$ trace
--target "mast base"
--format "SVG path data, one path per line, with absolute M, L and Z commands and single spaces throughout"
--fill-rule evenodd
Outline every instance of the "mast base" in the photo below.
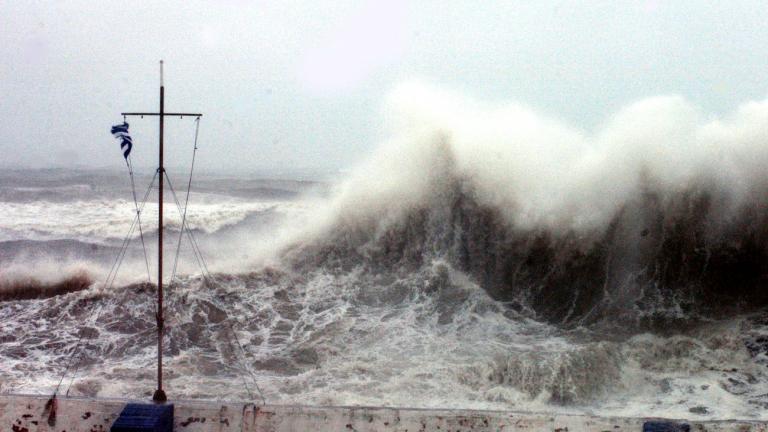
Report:
M 153 401 L 158 403 L 162 403 L 167 401 L 167 398 L 165 392 L 161 389 L 157 389 L 154 394 L 152 400 L 153 398 Z

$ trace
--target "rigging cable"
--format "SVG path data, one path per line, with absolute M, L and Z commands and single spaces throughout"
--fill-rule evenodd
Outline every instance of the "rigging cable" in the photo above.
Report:
M 157 172 L 146 191 L 141 205 L 121 245 L 121 247 L 104 283 L 103 289 L 107 290 L 112 288 L 128 247 L 131 237 L 135 231 L 139 217 L 140 211 L 144 208 L 147 199 L 157 177 Z M 85 332 L 80 333 L 74 347 L 69 355 L 69 360 L 61 377 L 53 393 L 53 398 L 57 395 L 63 381 L 72 366 L 73 362 L 77 355 L 78 361 L 76 367 L 69 385 L 67 388 L 67 395 L 71 386 L 80 367 L 83 353 L 80 349 Z M 106 303 L 101 303 L 93 313 L 95 312 L 94 326 L 100 317 Z M 92 334 L 89 339 L 93 337 Z
M 85 332 L 81 332 L 69 356 L 70 357 L 66 367 L 54 391 L 54 396 L 57 394 L 63 381 L 70 369 L 76 356 L 81 357 L 81 353 L 80 348 Z M 94 312 L 96 313 L 94 323 L 97 321 L 101 314 L 101 312 L 105 303 L 101 303 Z M 123 248 L 126 247 L 126 242 L 124 238 L 123 244 L 116 260 L 113 265 L 113 269 L 121 259 Z M 110 270 L 110 273 L 105 281 L 104 288 L 111 287 L 110 278 L 111 280 L 112 270 Z M 135 217 L 134 222 L 131 226 L 127 235 L 125 239 L 129 239 L 135 229 Z
M 266 400 L 255 376 L 253 372 L 246 361 L 241 360 L 241 365 L 246 372 L 250 375 L 254 385 L 261 399 L 263 404 L 266 405 Z M 238 337 L 231 323 L 227 322 L 229 328 L 237 345 L 245 356 L 250 353 L 245 350 Z M 250 389 L 244 375 L 243 377 L 243 383 L 249 396 L 252 400 L 254 399 L 253 395 Z
M 174 262 L 171 281 L 174 281 L 177 273 L 181 246 L 182 241 L 185 230 L 186 230 L 194 254 L 204 278 L 211 278 L 210 272 L 201 251 L 198 243 L 194 235 L 186 222 L 188 208 L 196 157 L 196 153 L 198 149 L 199 123 L 200 118 L 198 116 L 196 123 L 193 153 L 184 205 L 183 207 L 181 206 L 172 183 L 167 173 L 165 173 L 172 195 L 179 211 L 182 217 L 181 225 Z M 236 332 L 231 323 L 227 322 L 232 338 L 244 356 L 238 356 L 241 366 L 251 378 L 261 400 L 264 405 L 266 405 L 266 400 L 255 376 L 252 370 L 248 367 L 248 363 L 242 358 L 250 353 L 244 349 L 239 339 Z M 243 383 L 247 393 L 252 400 L 255 399 L 245 375 L 242 375 Z
M 185 229 L 192 246 L 193 252 L 200 268 L 204 278 L 211 278 L 210 272 L 203 256 L 200 250 L 199 245 L 193 232 L 186 226 Z M 176 194 L 169 176 L 165 173 L 171 192 L 180 214 L 184 213 L 183 212 L 181 205 Z M 184 233 L 184 230 L 181 230 L 180 235 Z
M 141 211 L 138 205 L 135 187 L 134 175 L 132 167 L 132 162 L 130 159 L 130 155 L 125 160 L 127 165 L 131 182 L 132 192 L 135 207 L 137 214 L 138 224 L 140 236 L 145 262 L 147 272 L 148 282 L 151 283 L 151 275 L 147 253 L 143 234 L 143 230 L 141 224 L 140 215 Z M 153 181 L 154 183 L 154 176 Z
M 157 177 L 158 173 L 156 172 L 152 179 L 152 180 L 144 195 L 142 203 L 130 229 L 128 234 L 123 241 L 123 243 L 116 259 L 111 268 L 107 278 L 107 282 L 105 282 L 105 286 L 111 286 L 113 283 L 126 252 L 136 225 L 138 218 L 138 214 L 142 211 L 146 204 L 146 201 Z
M 196 155 L 198 148 L 198 143 L 200 120 L 200 116 L 195 119 L 196 124 L 194 141 L 193 152 L 186 194 L 182 215 L 181 228 L 179 235 L 171 279 L 171 281 L 174 281 L 177 271 L 181 245 L 183 237 L 184 229 L 187 228 L 186 219 L 193 175 L 195 165 Z M 193 245 L 194 248 L 197 245 Z

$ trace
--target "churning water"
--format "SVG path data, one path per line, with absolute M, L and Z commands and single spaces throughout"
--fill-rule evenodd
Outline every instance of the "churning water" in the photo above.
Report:
M 768 209 L 768 102 L 750 103 L 723 119 L 710 119 L 678 97 L 652 98 L 625 108 L 595 132 L 579 131 L 515 105 L 489 106 L 422 85 L 408 84 L 393 93 L 386 114 L 392 138 L 346 179 L 328 184 L 204 176 L 197 181 L 189 209 L 190 221 L 214 277 L 202 281 L 192 253 L 182 253 L 181 275 L 167 290 L 166 387 L 171 398 L 246 399 L 257 381 L 269 402 L 503 409 L 706 418 L 768 418 Z M 87 171 L 8 171 L 0 177 L 0 392 L 52 392 L 72 358 L 63 386 L 78 395 L 146 397 L 154 390 L 154 285 L 149 285 L 139 239 L 135 237 L 114 286 L 103 283 L 134 213 L 128 181 L 118 173 Z M 156 210 L 150 203 L 143 214 L 147 248 L 153 257 Z M 173 257 L 180 219 L 170 213 L 167 257 Z M 150 178 L 139 177 L 140 190 Z

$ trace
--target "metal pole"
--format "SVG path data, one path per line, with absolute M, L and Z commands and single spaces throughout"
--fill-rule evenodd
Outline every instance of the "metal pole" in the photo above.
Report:
M 163 272 L 162 268 L 163 262 L 163 210 L 164 170 L 164 151 L 163 147 L 164 133 L 164 96 L 163 73 L 163 62 L 161 59 L 160 64 L 160 75 L 161 79 L 160 94 L 159 127 L 159 192 L 158 203 L 159 207 L 158 228 L 158 279 L 157 284 L 158 290 L 157 321 L 158 343 L 157 388 L 152 398 L 156 402 L 165 402 L 167 398 L 162 386 L 162 352 L 164 328 L 163 307 Z
M 158 361 L 157 366 L 157 388 L 153 396 L 153 400 L 157 402 L 165 402 L 167 398 L 162 385 L 162 352 L 164 331 L 163 284 L 163 206 L 164 176 L 165 172 L 164 165 L 164 116 L 193 116 L 199 118 L 203 115 L 199 113 L 165 113 L 164 106 L 163 62 L 161 59 L 160 64 L 160 109 L 158 113 L 144 112 L 125 112 L 121 114 L 124 116 L 159 116 L 159 162 L 158 173 L 160 178 L 159 182 L 158 205 L 159 210 L 158 221 L 158 280 L 157 284 L 158 290 L 156 319 L 157 321 L 158 348 L 157 357 Z

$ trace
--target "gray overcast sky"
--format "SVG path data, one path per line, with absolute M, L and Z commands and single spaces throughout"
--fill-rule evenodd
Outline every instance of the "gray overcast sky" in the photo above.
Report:
M 122 163 L 117 142 L 108 134 L 110 125 L 121 121 L 120 111 L 157 110 L 158 59 L 165 59 L 167 109 L 204 112 L 201 130 L 201 161 L 203 168 L 252 170 L 307 169 L 334 170 L 346 168 L 370 152 L 383 137 L 381 110 L 385 95 L 398 83 L 415 77 L 492 102 L 517 101 L 578 127 L 591 128 L 622 105 L 645 96 L 678 93 L 714 114 L 728 112 L 743 101 L 766 98 L 768 87 L 768 1 L 744 1 L 543 1 L 315 1 L 48 1 L 0 0 L 0 166 L 116 166 Z M 155 163 L 157 122 L 145 118 L 131 121 L 135 142 L 135 162 L 147 166 Z M 192 120 L 168 120 L 168 158 L 180 165 L 188 162 L 193 130 Z

